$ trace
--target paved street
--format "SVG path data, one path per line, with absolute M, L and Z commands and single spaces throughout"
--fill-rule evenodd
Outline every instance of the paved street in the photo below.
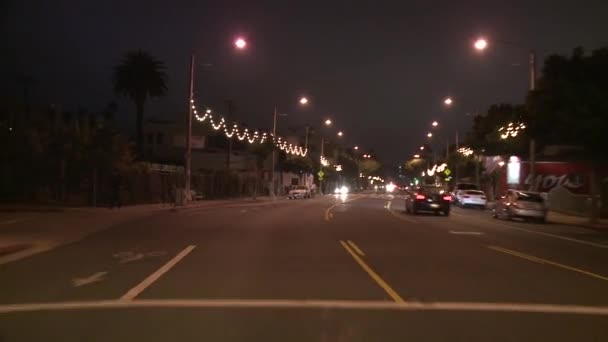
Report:
M 243 205 L 181 211 L 159 211 L 130 220 L 124 220 L 80 240 L 20 260 L 0 265 L 0 341 L 165 341 L 169 340 L 242 341 L 535 341 L 608 341 L 608 234 L 566 225 L 500 221 L 480 210 L 453 208 L 451 216 L 405 215 L 401 196 L 366 194 L 279 202 L 271 205 Z

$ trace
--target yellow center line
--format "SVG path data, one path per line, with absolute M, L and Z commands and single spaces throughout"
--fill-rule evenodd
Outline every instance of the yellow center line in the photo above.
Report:
M 401 220 L 412 223 L 419 223 L 418 221 L 407 217 L 405 217 L 394 212 L 391 208 L 392 201 L 389 201 L 385 207 L 388 211 L 390 213 L 395 217 Z
M 352 250 L 346 242 L 340 240 L 340 243 L 343 247 L 353 258 L 368 274 L 395 302 L 400 303 L 405 303 L 404 299 L 384 281 L 376 272 L 361 259 L 357 253 Z
M 351 240 L 347 240 L 347 242 L 353 250 L 354 250 L 361 256 L 365 256 L 365 253 Z
M 606 281 L 608 281 L 608 277 L 588 271 L 577 268 L 537 257 L 523 253 L 507 249 L 501 247 L 491 246 L 486 246 L 490 249 L 522 258 L 525 259 L 542 264 L 545 264 L 575 272 Z

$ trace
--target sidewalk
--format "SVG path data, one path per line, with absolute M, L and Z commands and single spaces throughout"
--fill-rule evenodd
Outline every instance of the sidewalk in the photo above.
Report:
M 553 211 L 549 211 L 547 215 L 547 221 L 553 223 L 560 224 L 571 225 L 598 230 L 608 231 L 608 219 L 599 219 L 597 223 L 593 224 L 589 223 L 589 218 L 587 217 L 570 215 L 558 212 Z
M 198 201 L 182 206 L 175 206 L 171 204 L 150 204 L 127 206 L 117 209 L 110 209 L 106 207 L 57 207 L 25 205 L 0 206 L 0 265 L 14 261 L 55 248 L 59 246 L 80 240 L 91 234 L 131 221 L 141 219 L 154 214 L 176 211 L 219 208 L 226 208 L 246 206 L 266 206 L 284 203 L 288 200 L 279 197 L 274 201 L 269 197 L 258 197 L 257 199 L 207 200 Z

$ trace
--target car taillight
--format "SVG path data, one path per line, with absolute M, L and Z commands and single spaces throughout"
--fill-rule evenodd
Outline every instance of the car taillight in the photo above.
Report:
M 452 196 L 448 195 L 444 195 L 446 196 L 443 196 L 443 200 L 447 201 L 451 201 L 452 200 Z
M 415 198 L 418 200 L 424 200 L 426 197 L 424 195 L 420 194 L 416 194 Z

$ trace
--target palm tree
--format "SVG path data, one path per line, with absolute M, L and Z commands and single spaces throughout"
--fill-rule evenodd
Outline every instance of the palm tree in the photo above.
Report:
M 129 98 L 135 103 L 136 109 L 136 120 L 137 150 L 140 157 L 143 149 L 143 124 L 144 104 L 148 97 L 160 97 L 166 94 L 167 90 L 167 76 L 165 72 L 166 68 L 163 62 L 157 59 L 145 52 L 138 50 L 127 53 L 122 63 L 115 67 L 113 80 L 115 92 Z

